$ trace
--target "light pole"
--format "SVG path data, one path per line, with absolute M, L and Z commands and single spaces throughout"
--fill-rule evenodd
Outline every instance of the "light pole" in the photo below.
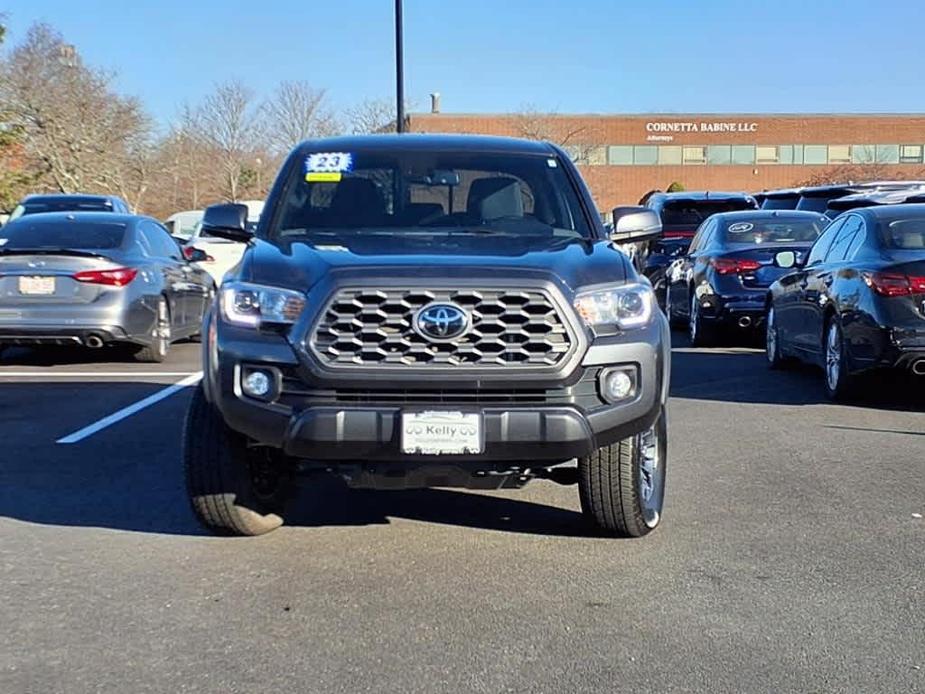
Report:
M 398 133 L 403 133 L 405 128 L 404 88 L 403 57 L 402 0 L 395 0 L 395 32 L 396 54 L 396 98 L 397 108 L 396 129 Z

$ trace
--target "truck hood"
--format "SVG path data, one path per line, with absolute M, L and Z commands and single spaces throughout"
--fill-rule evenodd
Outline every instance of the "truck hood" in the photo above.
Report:
M 450 280 L 485 277 L 487 284 L 494 277 L 510 278 L 520 276 L 554 281 L 567 293 L 594 284 L 622 282 L 636 277 L 625 255 L 609 241 L 554 240 L 549 238 L 479 235 L 427 236 L 392 234 L 337 239 L 329 242 L 299 240 L 278 245 L 258 240 L 246 251 L 237 275 L 246 281 L 306 291 L 328 275 L 372 275 Z

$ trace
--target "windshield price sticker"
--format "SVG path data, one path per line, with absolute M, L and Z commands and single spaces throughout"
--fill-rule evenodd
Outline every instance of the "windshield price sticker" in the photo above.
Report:
M 352 172 L 353 164 L 353 155 L 345 152 L 320 152 L 311 154 L 306 158 L 305 165 L 306 180 L 340 180 L 341 174 Z M 337 177 L 317 178 L 314 174 L 337 174 Z

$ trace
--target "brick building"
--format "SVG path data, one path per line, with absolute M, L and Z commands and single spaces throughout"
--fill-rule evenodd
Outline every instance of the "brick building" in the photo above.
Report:
M 882 179 L 925 179 L 925 114 L 825 115 L 685 114 L 586 115 L 425 113 L 408 116 L 409 132 L 475 133 L 547 139 L 561 144 L 578 163 L 601 211 L 619 204 L 634 204 L 647 191 L 666 188 L 676 180 L 689 190 L 742 190 L 751 192 L 794 185 L 811 180 Z

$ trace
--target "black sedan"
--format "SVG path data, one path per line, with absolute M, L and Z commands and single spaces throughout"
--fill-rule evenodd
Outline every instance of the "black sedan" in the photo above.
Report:
M 835 400 L 848 395 L 860 372 L 885 367 L 907 369 L 917 376 L 925 376 L 925 204 L 861 208 L 843 214 L 831 223 L 813 246 L 804 263 L 797 263 L 796 270 L 775 282 L 771 287 L 767 315 L 767 355 L 770 366 L 778 368 L 791 356 L 824 367 L 826 393 Z
M 750 331 L 763 323 L 767 292 L 773 282 L 790 271 L 788 261 L 800 260 L 820 234 L 827 221 L 823 215 L 808 212 L 768 210 L 723 213 L 712 216 L 699 227 L 686 254 L 673 263 L 667 273 L 668 292 L 666 302 L 666 312 L 671 323 L 677 327 L 686 324 L 689 328 L 692 343 L 696 346 L 706 346 L 715 342 L 719 328 L 730 327 Z

